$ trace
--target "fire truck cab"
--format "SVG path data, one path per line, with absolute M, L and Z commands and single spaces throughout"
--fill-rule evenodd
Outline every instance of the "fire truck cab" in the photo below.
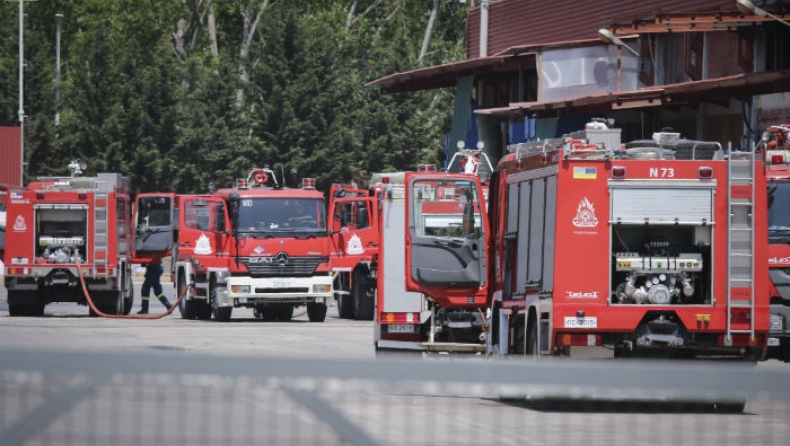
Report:
M 377 354 L 388 354 L 396 352 L 453 353 L 484 353 L 486 337 L 486 309 L 489 266 L 487 240 L 490 234 L 486 213 L 486 194 L 474 164 L 488 161 L 480 151 L 462 150 L 460 154 L 468 159 L 468 173 L 437 172 L 433 166 L 421 166 L 418 172 L 383 173 L 372 175 L 371 186 L 378 188 L 379 236 L 378 274 L 374 328 L 374 343 Z
M 233 308 L 252 308 L 256 318 L 267 320 L 291 320 L 295 306 L 306 305 L 310 322 L 324 322 L 328 305 L 332 296 L 332 277 L 329 259 L 329 242 L 324 195 L 314 189 L 314 182 L 306 181 L 301 189 L 282 188 L 270 168 L 254 168 L 245 179 L 239 178 L 233 187 L 202 195 L 180 195 L 162 194 L 158 197 L 144 196 L 137 200 L 154 200 L 164 208 L 171 207 L 175 224 L 168 230 L 163 224 L 152 233 L 158 237 L 143 241 L 138 232 L 135 243 L 162 254 L 172 247 L 172 275 L 179 296 L 186 294 L 179 307 L 182 318 L 226 321 L 230 319 Z
M 335 275 L 334 291 L 339 317 L 360 320 L 372 320 L 374 315 L 374 304 L 377 268 L 379 224 L 376 199 L 374 190 L 361 189 L 352 184 L 333 184 L 330 188 L 330 231 L 332 243 L 332 251 L 331 256 L 332 270 Z

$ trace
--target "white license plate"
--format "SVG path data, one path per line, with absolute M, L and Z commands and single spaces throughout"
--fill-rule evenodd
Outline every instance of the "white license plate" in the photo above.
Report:
M 397 324 L 388 325 L 388 333 L 414 333 L 415 325 Z
M 582 318 L 574 317 L 564 317 L 564 328 L 589 328 L 587 329 L 597 328 L 597 317 L 586 317 Z
M 780 346 L 780 339 L 778 338 L 768 338 L 768 346 Z
M 291 285 L 287 282 L 273 282 L 272 285 L 273 288 L 286 288 L 290 286 Z
M 241 297 L 243 298 L 238 298 L 239 305 L 240 304 L 246 304 L 247 302 L 247 298 L 245 297 Z

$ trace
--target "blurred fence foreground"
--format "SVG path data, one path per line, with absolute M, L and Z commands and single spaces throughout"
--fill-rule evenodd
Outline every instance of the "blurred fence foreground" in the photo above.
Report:
M 0 445 L 280 445 L 366 445 L 583 444 L 587 445 L 772 444 L 787 446 L 790 435 L 790 371 L 783 369 L 757 371 L 753 365 L 727 363 L 543 360 L 535 361 L 489 358 L 455 358 L 377 361 L 200 356 L 181 354 L 109 354 L 0 351 Z M 739 413 L 739 403 L 746 401 L 746 411 Z

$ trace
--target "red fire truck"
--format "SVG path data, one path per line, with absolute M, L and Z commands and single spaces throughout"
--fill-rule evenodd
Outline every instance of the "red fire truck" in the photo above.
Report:
M 246 178 L 238 179 L 233 187 L 202 195 L 148 194 L 138 199 L 137 209 L 143 208 L 142 200 L 159 200 L 158 206 L 171 209 L 170 214 L 178 224 L 158 227 L 157 232 L 167 234 L 156 240 L 149 240 L 146 250 L 165 254 L 172 246 L 173 276 L 179 297 L 187 291 L 179 308 L 183 318 L 229 320 L 233 309 L 241 307 L 252 308 L 256 317 L 265 320 L 291 320 L 295 306 L 306 305 L 310 322 L 324 322 L 332 291 L 332 274 L 329 259 L 330 247 L 324 195 L 316 190 L 312 179 L 306 179 L 300 189 L 282 187 L 270 168 L 254 168 Z M 137 232 L 135 243 L 146 233 Z M 138 225 L 141 217 L 136 215 Z
M 468 174 L 451 174 L 438 172 L 422 165 L 418 172 L 407 172 L 374 174 L 370 185 L 378 190 L 379 251 L 374 328 L 374 343 L 377 354 L 404 351 L 431 352 L 484 352 L 486 336 L 486 287 L 488 221 L 485 217 L 486 195 L 475 167 L 487 161 L 481 150 L 463 150 L 458 153 L 469 167 Z
M 479 226 L 489 239 L 474 236 L 452 237 L 426 230 L 427 199 L 434 202 L 439 181 L 465 182 L 473 199 L 484 194 L 480 184 L 465 174 L 428 175 L 418 174 L 406 176 L 404 228 L 406 262 L 404 288 L 452 302 L 451 295 L 470 304 L 469 312 L 490 310 L 486 351 L 496 354 L 526 354 L 693 357 L 726 356 L 756 359 L 762 355 L 767 339 L 769 312 L 767 276 L 759 273 L 767 268 L 765 177 L 762 160 L 755 158 L 754 152 L 724 152 L 718 144 L 684 140 L 672 132 L 655 133 L 654 139 L 621 145 L 619 130 L 593 122 L 584 130 L 554 141 L 519 145 L 500 161 L 490 181 L 489 211 Z
M 771 126 L 764 132 L 762 140 L 757 149 L 764 157 L 768 190 L 768 264 L 770 280 L 770 328 L 766 358 L 774 358 L 790 363 L 790 141 L 790 124 Z
M 110 314 L 128 314 L 133 304 L 133 287 L 131 278 L 130 211 L 129 180 L 116 173 L 100 173 L 95 177 L 80 177 L 85 165 L 75 160 L 69 166 L 72 172 L 71 177 L 53 177 L 39 178 L 21 190 L 9 190 L 6 210 L 7 220 L 7 236 L 4 256 L 5 272 L 5 284 L 8 291 L 9 312 L 11 316 L 42 316 L 46 304 L 53 302 L 74 302 L 85 305 L 87 301 L 79 282 L 78 262 L 92 299 L 99 311 Z M 91 316 L 98 315 L 90 308 Z
M 374 211 L 377 205 L 374 187 L 369 190 L 360 188 L 353 184 L 333 184 L 330 189 L 330 210 L 332 217 L 330 224 L 332 244 L 331 262 L 332 270 L 335 275 L 334 290 L 339 317 L 360 320 L 372 320 L 374 315 L 374 306 L 378 253 L 378 213 Z

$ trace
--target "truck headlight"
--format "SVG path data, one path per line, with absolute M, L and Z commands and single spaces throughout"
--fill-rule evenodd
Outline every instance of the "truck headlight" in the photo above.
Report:
M 235 294 L 241 294 L 250 293 L 250 285 L 232 285 L 231 288 L 231 292 Z
M 312 288 L 313 293 L 327 293 L 331 292 L 331 285 L 325 285 L 322 284 L 318 285 L 313 285 Z

